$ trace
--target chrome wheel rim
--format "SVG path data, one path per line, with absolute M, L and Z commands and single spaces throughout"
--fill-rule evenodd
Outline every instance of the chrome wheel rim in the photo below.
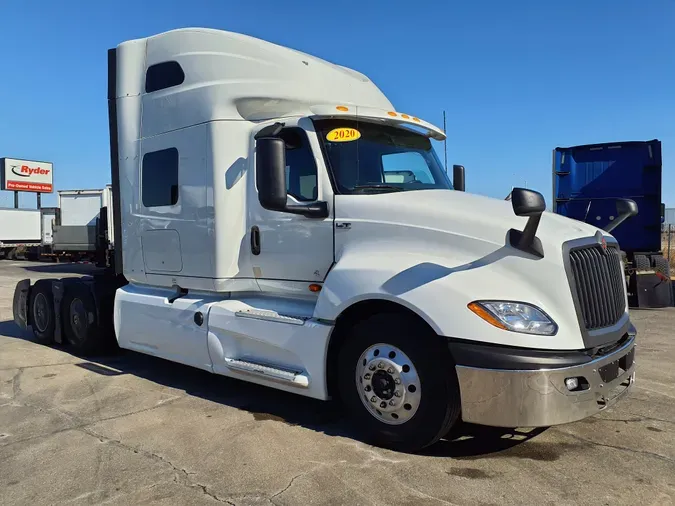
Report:
M 44 333 L 47 329 L 50 318 L 47 299 L 43 293 L 38 293 L 35 298 L 33 304 L 33 320 L 38 331 Z
M 396 347 L 388 344 L 380 343 L 371 346 L 364 351 L 360 357 L 356 368 L 356 387 L 362 402 L 369 413 L 379 421 L 392 425 L 400 425 L 410 420 L 418 410 L 421 399 L 421 383 L 414 364 L 406 354 Z

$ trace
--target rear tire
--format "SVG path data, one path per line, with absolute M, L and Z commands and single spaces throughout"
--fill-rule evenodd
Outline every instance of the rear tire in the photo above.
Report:
M 52 284 L 50 280 L 38 280 L 33 286 L 30 291 L 29 310 L 29 320 L 35 336 L 35 341 L 41 344 L 48 345 L 54 343 L 55 325 L 55 317 L 54 304 L 52 290 Z
M 376 445 L 402 451 L 417 451 L 436 442 L 448 432 L 460 416 L 460 394 L 453 361 L 444 341 L 423 323 L 410 316 L 394 313 L 375 315 L 355 325 L 340 351 L 338 359 L 338 382 L 341 398 L 353 421 L 355 428 Z
M 76 353 L 83 356 L 89 356 L 102 353 L 107 350 L 106 340 L 99 330 L 99 326 L 96 302 L 89 286 L 79 281 L 65 284 L 65 292 L 61 304 L 61 310 L 64 333 L 67 341 Z

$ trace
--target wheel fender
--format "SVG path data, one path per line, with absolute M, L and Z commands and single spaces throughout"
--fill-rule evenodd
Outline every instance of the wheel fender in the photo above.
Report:
M 314 317 L 321 320 L 334 321 L 348 308 L 359 302 L 377 300 L 392 302 L 408 309 L 420 317 L 438 334 L 444 334 L 438 321 L 423 308 L 423 304 L 419 304 L 419 297 L 411 297 L 409 292 L 403 293 L 397 289 L 392 289 L 393 280 L 397 279 L 397 275 L 406 269 L 409 265 L 403 263 L 399 265 L 391 261 L 387 261 L 387 268 L 382 268 L 382 262 L 377 258 L 358 255 L 349 255 L 343 257 L 330 271 L 323 285 L 315 308 Z M 418 294 L 420 290 L 426 290 L 423 286 L 417 288 Z

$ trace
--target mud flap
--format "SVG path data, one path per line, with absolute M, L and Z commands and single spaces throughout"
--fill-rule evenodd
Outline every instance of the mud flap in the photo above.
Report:
M 28 303 L 30 295 L 30 288 L 31 286 L 30 279 L 25 279 L 18 282 L 15 289 L 13 300 L 13 314 L 14 322 L 23 330 L 27 330 L 29 325 L 28 316 Z

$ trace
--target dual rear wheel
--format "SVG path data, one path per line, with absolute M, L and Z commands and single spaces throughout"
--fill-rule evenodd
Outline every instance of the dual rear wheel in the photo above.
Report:
M 63 280 L 64 293 L 60 305 L 60 321 L 64 339 L 77 355 L 92 355 L 106 350 L 108 346 L 107 334 L 101 331 L 94 295 L 88 285 L 78 280 Z M 36 341 L 42 344 L 54 344 L 57 323 L 52 280 L 38 280 L 31 288 L 29 307 L 30 321 Z

